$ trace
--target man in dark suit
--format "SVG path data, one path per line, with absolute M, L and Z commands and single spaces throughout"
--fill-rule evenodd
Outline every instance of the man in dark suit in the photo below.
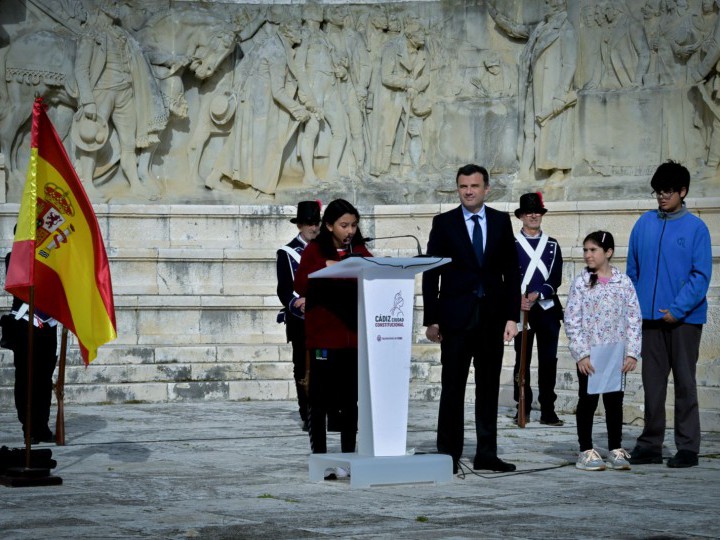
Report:
M 486 469 L 505 472 L 515 470 L 515 466 L 497 457 L 497 422 L 499 385 L 504 343 L 512 340 L 517 333 L 520 299 L 520 282 L 515 241 L 509 215 L 485 206 L 484 202 L 490 190 L 488 170 L 476 165 L 466 165 L 459 169 L 455 181 L 462 206 L 434 217 L 427 249 L 427 255 L 452 258 L 452 262 L 423 275 L 424 323 L 428 339 L 441 344 L 442 386 L 438 421 L 437 450 L 453 457 L 454 473 L 462 456 L 464 437 L 464 398 L 471 359 L 475 370 L 475 413 L 477 440 L 473 469 Z

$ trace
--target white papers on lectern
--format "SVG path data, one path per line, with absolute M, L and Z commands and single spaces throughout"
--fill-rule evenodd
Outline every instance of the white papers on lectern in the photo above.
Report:
M 622 368 L 625 356 L 624 343 L 612 343 L 610 344 L 595 345 L 591 347 L 590 360 L 595 372 L 588 377 L 588 394 L 601 394 L 611 392 L 619 391 L 623 389 L 623 379 Z

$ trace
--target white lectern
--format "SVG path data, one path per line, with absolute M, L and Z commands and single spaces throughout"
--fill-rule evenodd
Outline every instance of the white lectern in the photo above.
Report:
M 358 453 L 312 454 L 309 460 L 310 481 L 323 481 L 326 468 L 340 466 L 351 466 L 351 487 L 366 487 L 385 484 L 450 482 L 452 478 L 452 460 L 450 456 L 438 454 L 407 455 L 406 447 L 414 296 L 414 275 L 447 263 L 449 258 L 370 258 L 352 257 L 309 275 L 310 278 L 356 278 L 358 282 Z

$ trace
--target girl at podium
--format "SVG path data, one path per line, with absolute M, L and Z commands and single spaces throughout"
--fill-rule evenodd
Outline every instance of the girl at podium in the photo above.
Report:
M 307 299 L 305 305 L 306 347 L 308 351 L 308 371 L 307 376 L 309 397 L 309 434 L 312 453 L 327 453 L 327 435 L 326 424 L 328 411 L 340 409 L 341 452 L 354 453 L 356 444 L 358 413 L 357 402 L 358 398 L 357 279 L 308 279 L 309 274 L 353 256 L 371 257 L 359 228 L 360 214 L 354 206 L 345 200 L 337 199 L 328 204 L 323 215 L 318 237 L 309 243 L 303 253 L 295 278 L 295 292 Z M 340 467 L 333 474 L 337 477 L 347 476 L 350 472 Z

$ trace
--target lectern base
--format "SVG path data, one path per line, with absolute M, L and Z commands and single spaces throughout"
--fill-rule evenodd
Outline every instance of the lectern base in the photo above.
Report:
M 332 467 L 349 466 L 351 471 L 350 484 L 351 488 L 360 488 L 381 485 L 425 483 L 437 483 L 450 482 L 452 478 L 452 460 L 450 456 L 438 454 L 425 454 L 401 456 L 385 456 L 381 457 L 361 455 L 354 453 L 336 453 L 332 454 L 312 454 L 309 459 L 309 477 L 312 482 L 323 482 L 325 470 Z

